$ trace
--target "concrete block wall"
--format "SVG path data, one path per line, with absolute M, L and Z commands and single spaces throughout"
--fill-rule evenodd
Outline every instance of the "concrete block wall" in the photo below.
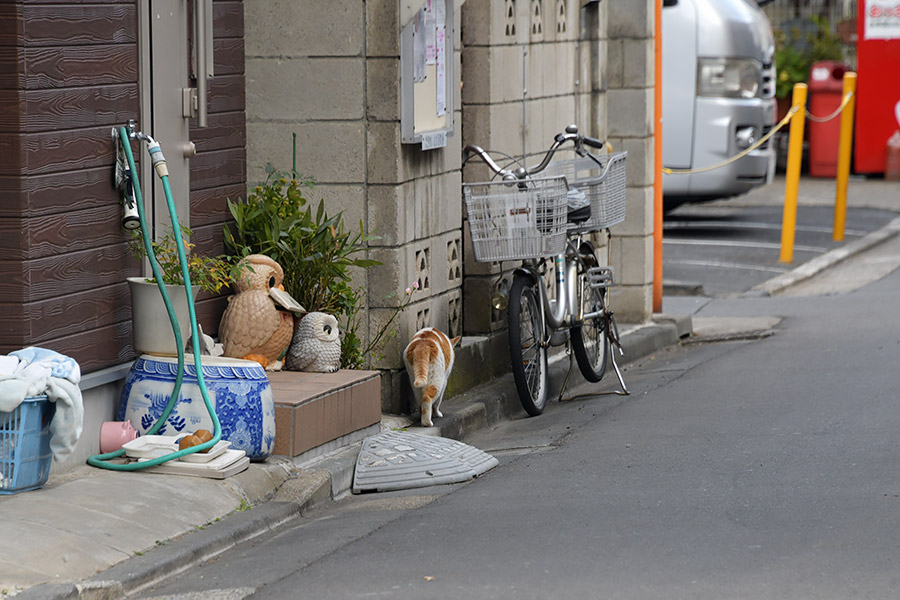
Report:
M 454 0 L 454 66 L 459 85 L 454 85 L 454 132 L 446 148 L 428 151 L 400 142 L 400 32 L 415 2 L 400 0 L 334 0 L 326 5 L 315 0 L 245 1 L 246 106 L 248 182 L 263 180 L 266 163 L 289 169 L 292 155 L 292 132 L 297 134 L 297 169 L 319 181 L 312 199 L 324 198 L 328 212 L 344 211 L 348 226 L 361 222 L 380 238 L 370 244 L 370 254 L 384 265 L 355 273 L 354 282 L 367 290 L 364 329 L 373 335 L 388 321 L 413 281 L 420 285 L 408 307 L 390 326 L 394 336 L 378 350 L 371 367 L 383 369 L 384 409 L 396 409 L 403 379 L 401 351 L 412 334 L 423 325 L 440 327 L 452 335 L 496 333 L 505 328 L 505 315 L 490 306 L 491 293 L 508 288 L 514 262 L 478 263 L 474 260 L 460 196 L 460 182 L 488 179 L 487 170 L 473 163 L 462 170 L 460 149 L 470 142 L 515 156 L 540 152 L 568 124 L 577 122 L 583 131 L 629 151 L 627 222 L 615 229 L 611 250 L 621 286 L 612 293 L 616 311 L 625 321 L 643 321 L 650 315 L 651 298 L 653 26 L 652 0 L 607 0 L 586 5 L 579 0 Z
M 455 336 L 462 332 L 462 209 L 459 201 L 461 181 L 461 98 L 458 84 L 453 86 L 455 135 L 448 138 L 447 148 L 424 151 L 418 145 L 401 144 L 400 103 L 400 32 L 412 14 L 406 0 L 336 0 L 326 3 L 315 0 L 246 1 L 245 6 L 245 40 L 247 95 L 248 180 L 254 182 L 264 179 L 266 162 L 287 170 L 292 160 L 292 132 L 297 134 L 297 170 L 316 179 L 318 187 L 308 195 L 315 201 L 323 197 L 329 214 L 344 210 L 346 226 L 355 227 L 359 222 L 378 239 L 370 243 L 369 255 L 384 264 L 355 273 L 354 283 L 366 291 L 366 305 L 359 335 L 375 335 L 395 312 L 398 305 L 408 299 L 404 290 L 415 282 L 419 285 L 408 308 L 391 324 L 391 338 L 373 354 L 371 367 L 395 371 L 403 368 L 401 352 L 418 327 L 435 326 Z M 460 0 L 447 0 L 453 5 L 454 71 L 457 81 L 460 73 Z M 389 373 L 385 379 L 386 397 L 394 393 L 393 377 Z
M 607 78 L 606 107 L 608 114 L 608 138 L 616 150 L 628 150 L 627 171 L 628 179 L 626 221 L 612 228 L 612 260 L 619 285 L 611 289 L 611 302 L 621 322 L 643 322 L 652 314 L 653 255 L 652 248 L 653 218 L 653 145 L 654 77 L 655 62 L 654 49 L 655 22 L 653 0 L 608 0 L 606 74 Z
M 584 9 L 578 0 L 468 0 L 463 7 L 463 142 L 518 157 L 541 152 L 552 143 L 554 135 L 572 123 L 577 123 L 582 131 L 598 137 L 605 136 L 605 116 L 598 111 L 602 104 L 602 61 L 597 60 L 597 48 L 605 45 L 604 28 L 606 9 L 603 3 Z M 475 261 L 466 228 L 464 304 L 464 326 L 467 334 L 494 333 L 505 328 L 505 316 L 490 305 L 491 294 L 509 287 L 515 262 L 481 263 Z M 476 159 L 463 170 L 464 181 L 483 181 L 492 178 L 489 170 Z

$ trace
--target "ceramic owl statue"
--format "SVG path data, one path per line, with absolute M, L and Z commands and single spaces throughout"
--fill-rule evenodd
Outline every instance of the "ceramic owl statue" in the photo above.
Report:
M 301 317 L 285 360 L 285 368 L 289 370 L 313 372 L 334 372 L 339 369 L 341 356 L 341 342 L 339 336 L 338 323 L 334 316 L 319 312 L 313 312 Z
M 228 304 L 220 322 L 219 335 L 224 347 L 224 356 L 258 361 L 267 370 L 279 370 L 292 338 L 294 327 L 294 313 L 301 314 L 307 312 L 283 288 L 284 273 L 280 265 L 266 255 L 249 255 L 240 261 L 240 274 L 232 284 L 235 294 L 228 298 Z

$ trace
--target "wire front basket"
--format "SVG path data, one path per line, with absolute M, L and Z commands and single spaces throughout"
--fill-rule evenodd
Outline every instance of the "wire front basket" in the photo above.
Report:
M 544 173 L 553 176 L 565 176 L 570 188 L 582 191 L 590 202 L 591 216 L 586 222 L 569 225 L 569 230 L 576 232 L 597 231 L 622 222 L 625 218 L 626 196 L 626 163 L 627 151 L 605 155 L 597 156 L 597 161 L 589 157 L 580 157 L 550 163 Z
M 467 208 L 468 220 L 476 261 L 485 262 L 508 260 L 520 260 L 560 254 L 565 250 L 567 221 L 567 186 L 565 176 L 555 176 L 508 182 L 504 181 L 463 184 L 463 192 Z

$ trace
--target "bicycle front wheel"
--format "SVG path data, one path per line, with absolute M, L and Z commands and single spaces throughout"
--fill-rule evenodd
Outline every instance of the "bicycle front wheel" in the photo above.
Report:
M 526 275 L 519 273 L 514 278 L 510 293 L 508 309 L 508 336 L 510 348 L 511 365 L 517 391 L 522 406 L 530 416 L 537 416 L 543 412 L 547 398 L 547 349 L 540 344 L 541 328 L 540 298 L 536 283 Z
M 598 316 L 585 320 L 580 327 L 571 328 L 571 341 L 577 364 L 585 379 L 591 382 L 600 382 L 606 370 L 610 345 L 605 316 L 605 288 L 588 288 L 585 292 L 585 299 L 584 306 L 585 314 L 600 313 Z

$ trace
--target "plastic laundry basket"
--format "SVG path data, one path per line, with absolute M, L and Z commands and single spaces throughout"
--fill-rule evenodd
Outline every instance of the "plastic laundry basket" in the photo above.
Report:
M 40 488 L 46 483 L 50 470 L 52 455 L 50 448 L 50 424 L 56 408 L 55 403 L 49 401 L 46 396 L 26 398 L 13 412 L 0 412 L 0 494 L 11 494 Z

